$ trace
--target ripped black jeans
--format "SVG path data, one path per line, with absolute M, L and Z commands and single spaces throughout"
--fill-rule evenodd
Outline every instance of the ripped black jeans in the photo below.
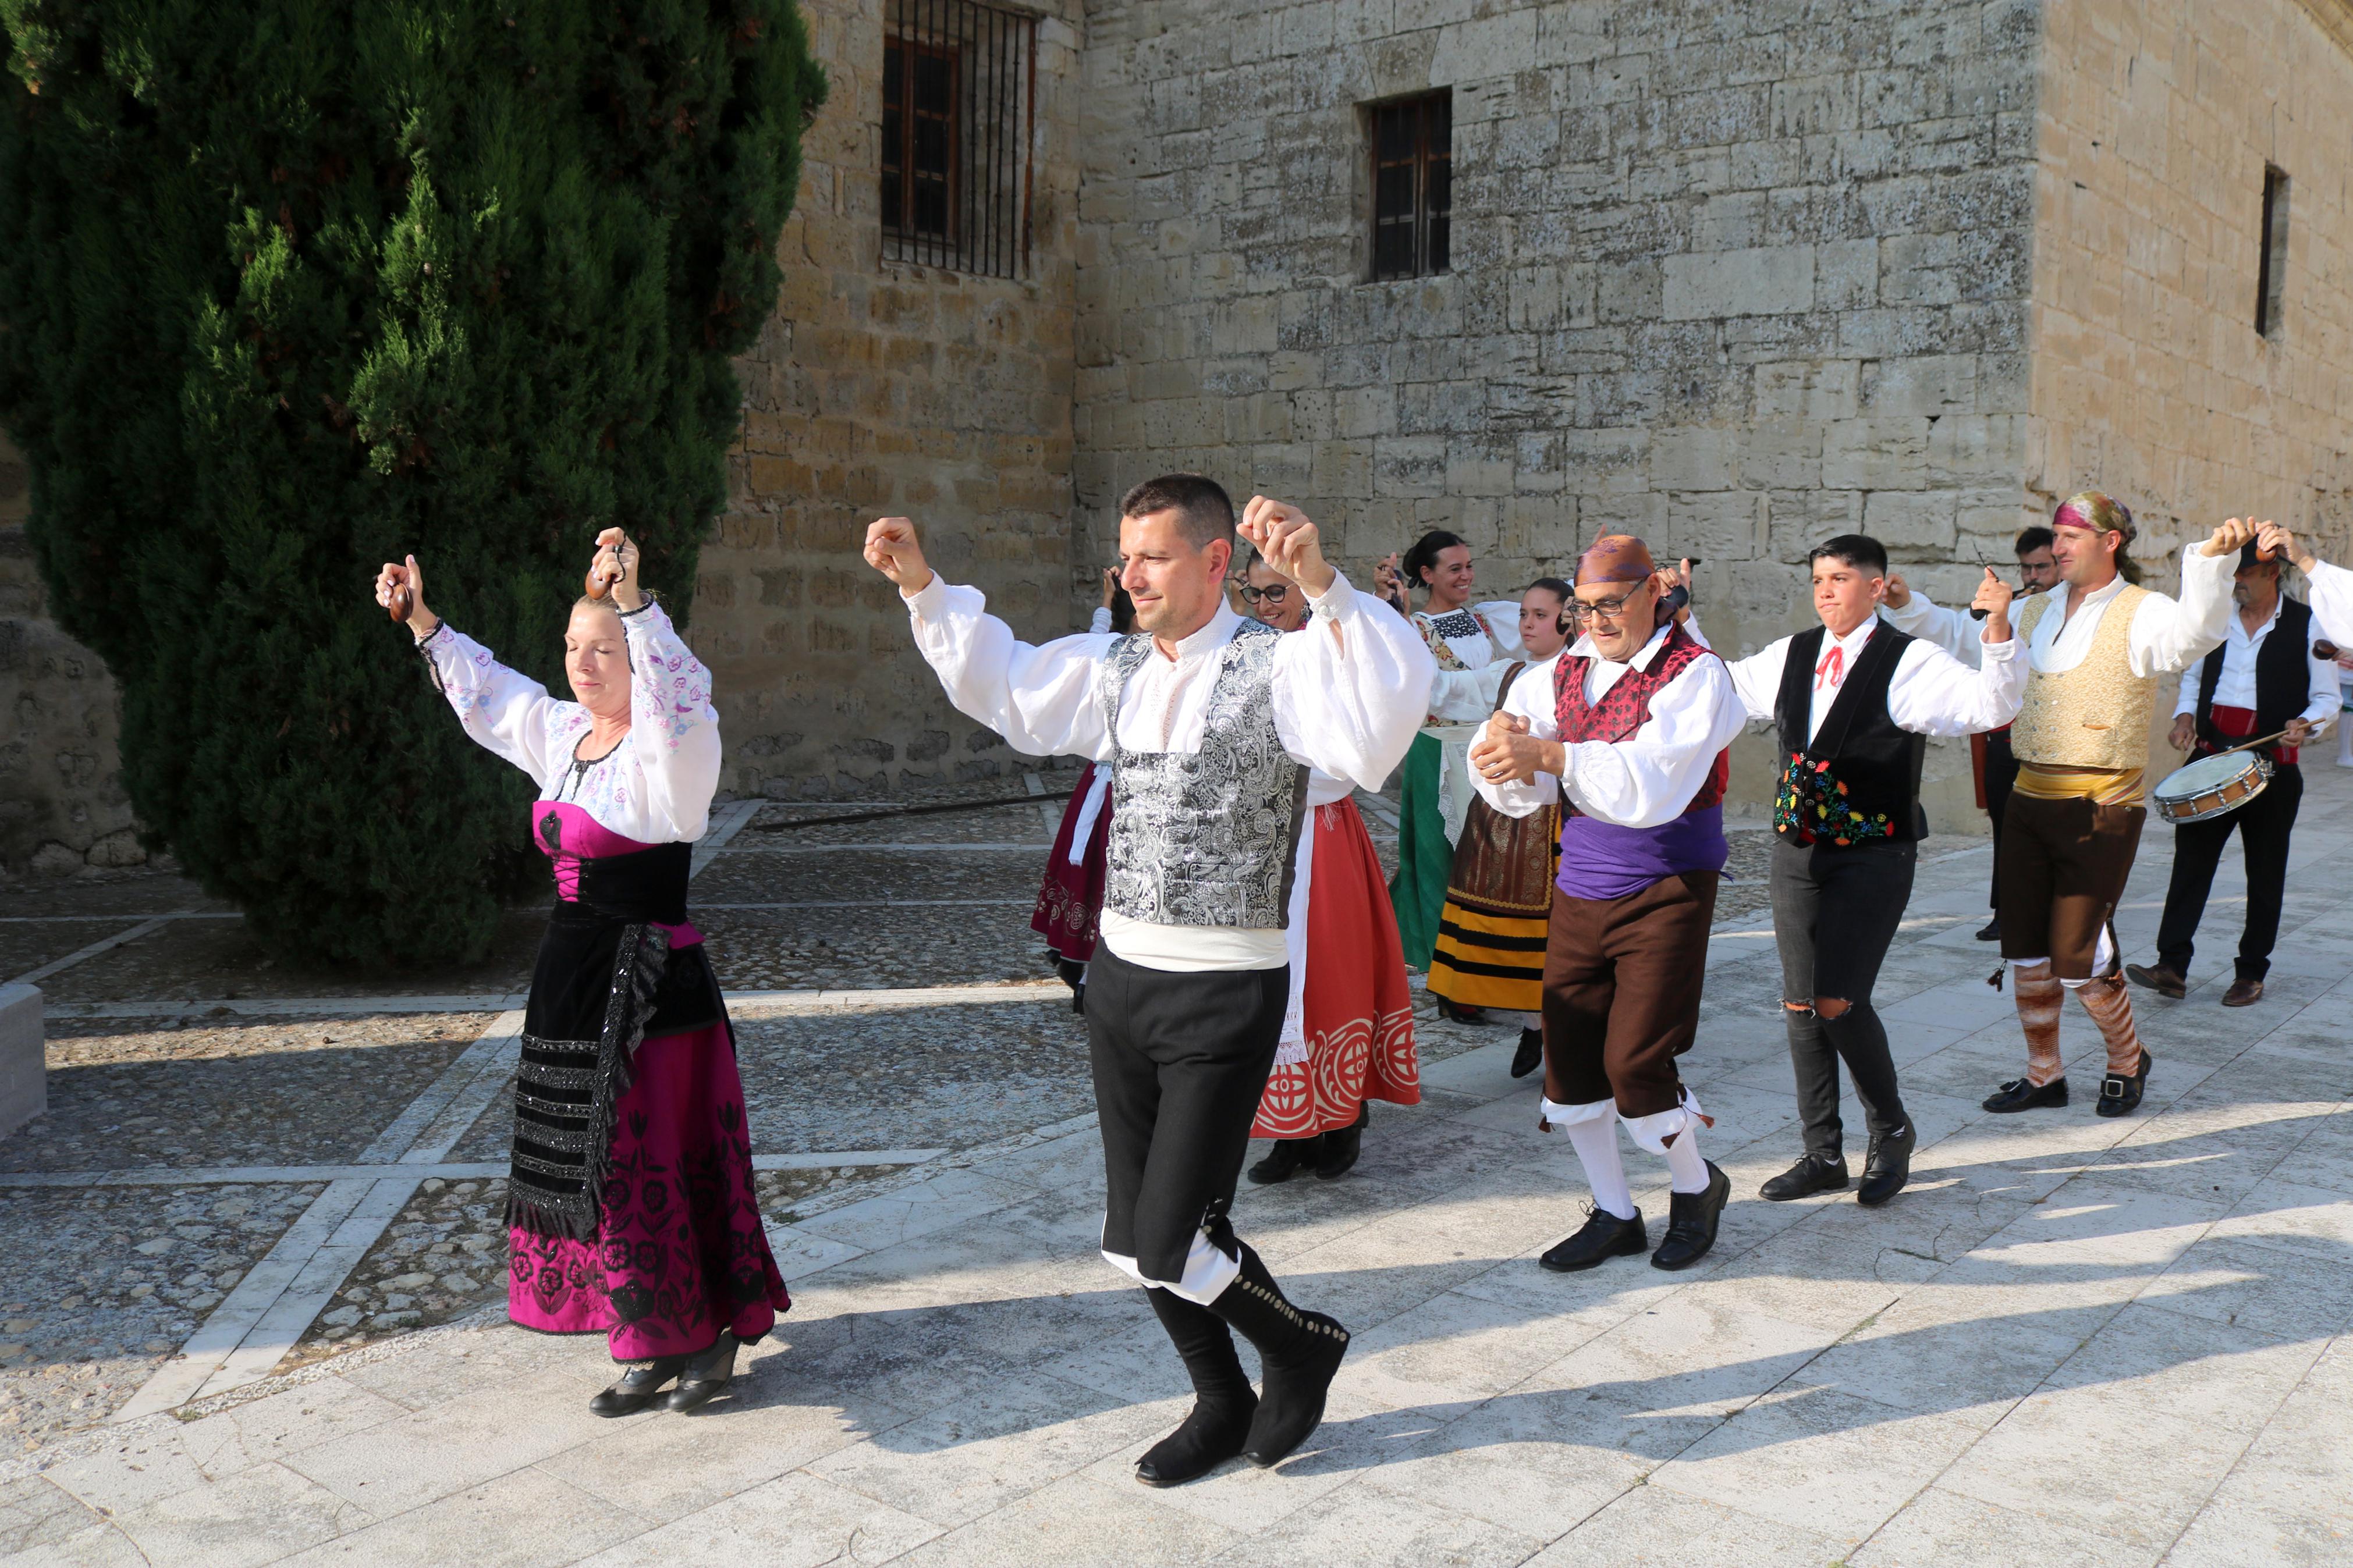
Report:
M 1917 858 L 1915 843 L 1888 840 L 1852 846 L 1799 846 L 1778 838 L 1773 848 L 1769 890 L 1783 976 L 1784 1012 L 1807 1152 L 1834 1160 L 1842 1153 L 1839 1067 L 1843 1060 L 1873 1135 L 1898 1131 L 1907 1123 L 1885 1030 L 1871 1001 L 1876 977 L 1908 902 Z

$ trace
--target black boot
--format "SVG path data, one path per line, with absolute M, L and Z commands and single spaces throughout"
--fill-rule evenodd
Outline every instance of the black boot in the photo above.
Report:
M 1889 1201 L 1908 1184 L 1910 1158 L 1916 1144 L 1916 1128 L 1908 1122 L 1894 1133 L 1873 1136 L 1856 1200 L 1864 1206 L 1877 1206 Z
M 1301 1170 L 1315 1165 L 1322 1157 L 1323 1136 L 1319 1134 L 1303 1139 L 1276 1140 L 1267 1157 L 1248 1168 L 1248 1178 L 1255 1184 L 1276 1184 L 1285 1181 Z
M 1323 1135 L 1323 1152 L 1314 1173 L 1320 1180 L 1331 1181 L 1344 1175 L 1358 1162 L 1363 1133 L 1369 1123 L 1369 1102 L 1361 1102 L 1358 1118 L 1347 1128 L 1331 1131 Z
M 1709 1185 L 1700 1194 L 1672 1193 L 1670 1224 L 1661 1246 L 1652 1255 L 1653 1267 L 1671 1270 L 1690 1268 L 1704 1258 L 1716 1240 L 1720 1217 L 1729 1197 L 1729 1178 L 1711 1162 L 1704 1162 L 1709 1176 Z
M 1084 1014 L 1086 964 L 1054 954 L 1053 961 L 1058 975 L 1071 990 L 1073 994 L 1072 1010 L 1074 1014 Z
M 722 1391 L 732 1377 L 735 1354 L 741 1342 L 732 1331 L 723 1329 L 712 1347 L 691 1359 L 681 1374 L 678 1385 L 668 1397 L 668 1408 L 673 1412 L 687 1412 L 704 1405 Z
M 1464 1025 L 1483 1026 L 1490 1022 L 1482 1007 L 1460 1005 L 1441 996 L 1433 998 L 1440 1019 Z
M 1160 1322 L 1183 1360 L 1195 1387 L 1196 1403 L 1183 1423 L 1137 1460 L 1137 1479 L 1147 1486 L 1168 1487 L 1195 1479 L 1242 1452 L 1259 1401 L 1241 1365 L 1226 1323 L 1213 1311 L 1160 1287 L 1145 1290 Z
M 1639 1208 L 1630 1218 L 1621 1219 L 1595 1205 L 1589 1207 L 1587 1220 L 1580 1229 L 1540 1256 L 1539 1264 L 1548 1270 L 1567 1272 L 1588 1269 L 1613 1257 L 1635 1255 L 1648 1249 L 1647 1235 Z
M 1540 1029 L 1523 1027 L 1510 1070 L 1510 1076 L 1514 1079 L 1525 1077 L 1541 1066 L 1543 1058 L 1544 1037 Z
M 1247 1244 L 1237 1242 L 1241 1272 L 1209 1308 L 1258 1349 L 1262 1363 L 1261 1395 L 1242 1451 L 1245 1458 L 1262 1468 L 1274 1465 L 1295 1450 L 1321 1423 L 1329 1387 L 1345 1353 L 1350 1335 L 1337 1321 L 1324 1313 L 1301 1310 L 1287 1300 L 1257 1253 Z
M 628 1366 L 618 1381 L 592 1398 L 589 1406 L 593 1414 L 608 1418 L 629 1415 L 657 1403 L 662 1387 L 680 1375 L 691 1358 L 683 1356 L 663 1357 Z
M 1825 1156 L 1810 1152 L 1787 1171 L 1761 1184 L 1758 1195 L 1767 1201 L 1782 1202 L 1804 1198 L 1823 1192 L 1846 1189 L 1851 1180 L 1843 1155 Z

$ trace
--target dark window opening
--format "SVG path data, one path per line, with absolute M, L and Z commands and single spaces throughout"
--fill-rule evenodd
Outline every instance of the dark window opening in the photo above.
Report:
M 1411 100 L 1372 106 L 1370 112 L 1373 193 L 1372 275 L 1376 281 L 1442 274 L 1449 267 L 1451 217 L 1451 91 L 1440 91 Z
M 2262 216 L 2262 244 L 2260 255 L 2255 323 L 2259 335 L 2274 336 L 2280 329 L 2288 240 L 2289 178 L 2283 171 L 2266 164 L 2263 178 Z
M 1030 192 L 1028 144 L 1035 98 L 1034 18 L 970 0 L 894 0 L 889 8 L 883 66 L 881 201 L 883 258 L 997 277 L 1019 277 L 1027 268 Z

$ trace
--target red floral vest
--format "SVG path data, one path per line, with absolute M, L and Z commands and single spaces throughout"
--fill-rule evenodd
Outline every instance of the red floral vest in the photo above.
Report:
M 1695 659 L 1719 656 L 1698 644 L 1679 623 L 1671 629 L 1663 645 L 1646 668 L 1630 668 L 1604 693 L 1599 704 L 1588 703 L 1586 693 L 1591 658 L 1563 654 L 1556 668 L 1556 713 L 1560 740 L 1565 743 L 1589 741 L 1620 742 L 1630 739 L 1649 718 L 1651 699 Z M 1725 792 L 1729 768 L 1728 748 L 1718 753 L 1704 783 L 1684 810 L 1684 815 L 1721 804 Z

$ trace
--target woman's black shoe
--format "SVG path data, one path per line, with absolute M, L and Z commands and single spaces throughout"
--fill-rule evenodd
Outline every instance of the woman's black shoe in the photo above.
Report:
M 731 1331 L 723 1329 L 712 1347 L 691 1359 L 680 1375 L 679 1384 L 670 1394 L 667 1407 L 673 1412 L 686 1412 L 702 1405 L 721 1392 L 732 1377 L 735 1354 L 740 1342 Z
M 1238 1243 L 1241 1272 L 1209 1308 L 1260 1351 L 1262 1367 L 1261 1394 L 1242 1452 L 1254 1465 L 1271 1468 L 1293 1452 L 1321 1423 L 1329 1388 L 1345 1353 L 1351 1336 L 1338 1322 L 1325 1314 L 1300 1310 L 1287 1300 L 1257 1254 L 1245 1243 Z
M 1647 1235 L 1639 1208 L 1631 1217 L 1621 1219 L 1595 1205 L 1588 1208 L 1588 1218 L 1580 1229 L 1540 1256 L 1539 1266 L 1553 1271 L 1570 1272 L 1588 1269 L 1613 1257 L 1636 1255 L 1648 1249 Z
M 691 1358 L 672 1355 L 628 1366 L 618 1381 L 592 1398 L 589 1408 L 598 1416 L 616 1417 L 631 1414 L 655 1404 L 660 1397 L 660 1390 L 685 1369 Z
M 1894 1197 L 1908 1183 L 1910 1157 L 1916 1144 L 1916 1128 L 1908 1123 L 1896 1132 L 1873 1137 L 1856 1199 L 1863 1206 L 1880 1206 Z
M 1073 991 L 1072 1012 L 1083 1015 L 1086 970 L 1087 966 L 1083 963 L 1067 959 L 1058 954 L 1052 954 L 1057 975 Z
M 1699 1262 L 1712 1248 L 1717 1237 L 1721 1214 L 1729 1198 L 1729 1178 L 1711 1162 L 1704 1162 L 1709 1175 L 1709 1185 L 1700 1194 L 1672 1193 L 1670 1224 L 1660 1247 L 1652 1254 L 1652 1267 L 1672 1270 L 1688 1268 Z
M 1136 1469 L 1138 1481 L 1152 1487 L 1174 1486 L 1198 1479 L 1242 1453 L 1259 1402 L 1241 1366 L 1226 1323 L 1213 1311 L 1159 1287 L 1147 1287 L 1145 1295 L 1184 1362 L 1195 1388 L 1196 1403 L 1181 1426 L 1139 1458 Z
M 2141 1104 L 2148 1074 L 2153 1059 L 2145 1047 L 2141 1053 L 2136 1072 L 2129 1077 L 2111 1072 L 2104 1078 L 2095 1113 L 2104 1117 L 2116 1117 L 2128 1114 Z
M 1758 1195 L 1767 1201 L 1782 1202 L 1800 1199 L 1824 1192 L 1843 1190 L 1850 1185 L 1850 1174 L 1842 1155 L 1830 1158 L 1809 1152 L 1784 1173 L 1762 1184 Z
M 1443 997 L 1434 997 L 1439 1016 L 1443 1020 L 1469 1026 L 1483 1026 L 1490 1023 L 1482 1007 L 1459 1005 Z
M 1509 1074 L 1514 1079 L 1525 1077 L 1543 1064 L 1544 1037 L 1540 1029 L 1523 1027 Z
M 1322 1157 L 1324 1134 L 1302 1139 L 1276 1140 L 1266 1158 L 1249 1167 L 1247 1176 L 1253 1184 L 1275 1184 L 1286 1181 L 1300 1171 L 1315 1165 Z
M 1358 1161 L 1363 1133 L 1369 1123 L 1369 1102 L 1361 1102 L 1358 1118 L 1347 1128 L 1331 1131 L 1323 1135 L 1323 1152 L 1314 1173 L 1320 1180 L 1331 1181 L 1345 1174 Z
M 2039 1108 L 2063 1108 L 2070 1102 L 2066 1079 L 2063 1076 L 2039 1087 L 2025 1078 L 2003 1082 L 1996 1092 L 1981 1102 L 1981 1110 L 1996 1113 L 2013 1113 Z

